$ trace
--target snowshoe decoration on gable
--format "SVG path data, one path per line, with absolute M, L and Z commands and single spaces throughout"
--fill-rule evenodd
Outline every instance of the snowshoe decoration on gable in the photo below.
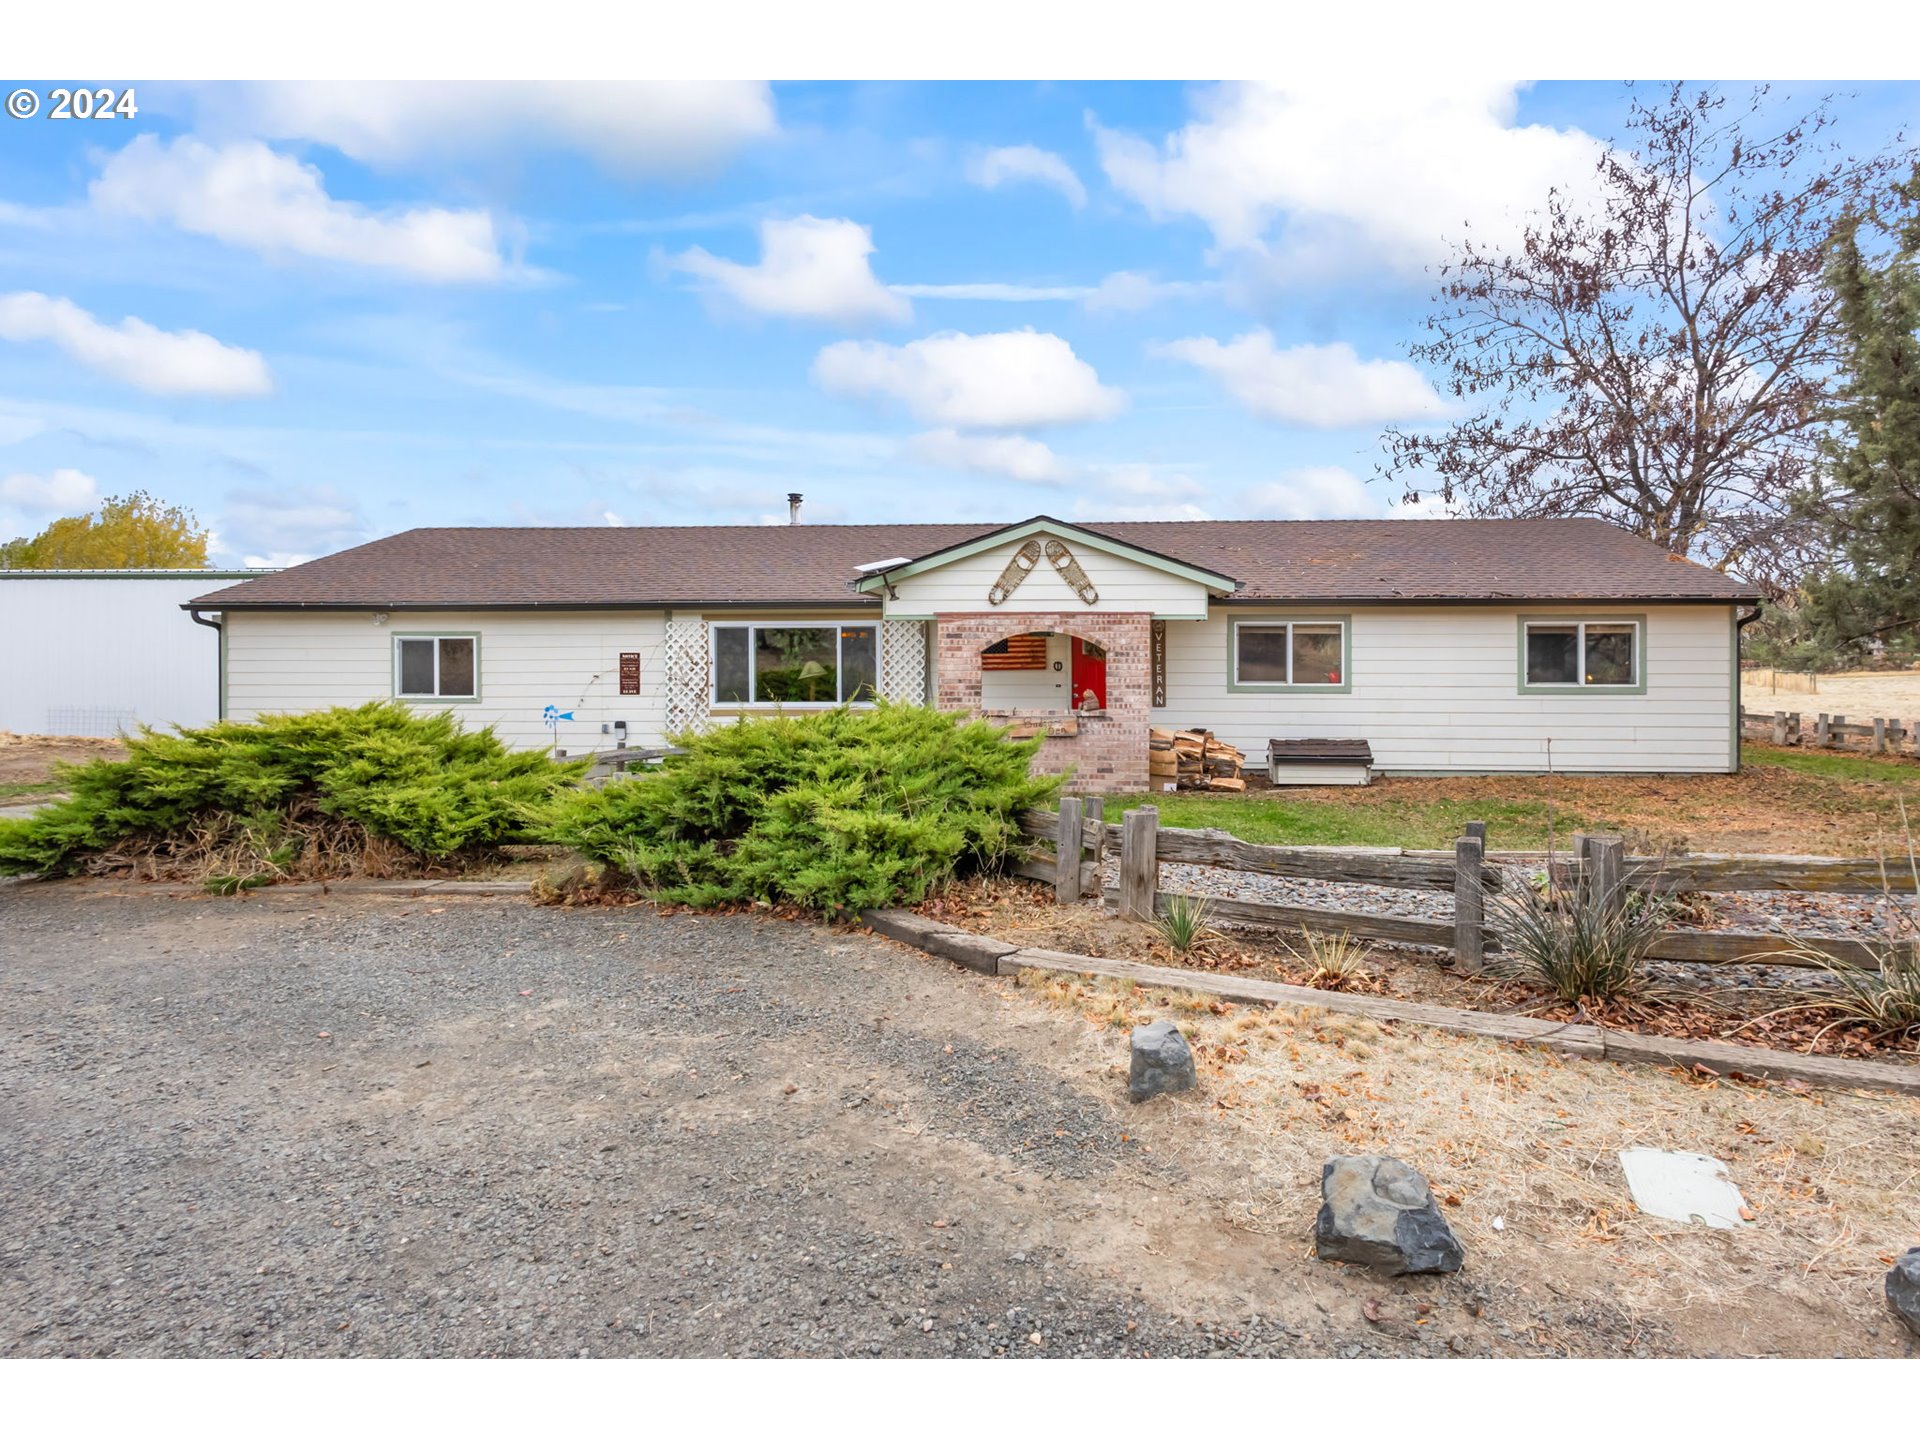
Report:
M 1096 604 L 1099 599 L 1098 591 L 1066 545 L 1057 539 L 1049 539 L 1045 544 L 1045 554 L 1056 570 L 1084 603 L 1090 606 Z
M 990 604 L 997 606 L 1004 603 L 1041 561 L 1042 549 L 1038 540 L 1029 540 L 1018 549 L 999 577 L 989 589 L 987 597 Z

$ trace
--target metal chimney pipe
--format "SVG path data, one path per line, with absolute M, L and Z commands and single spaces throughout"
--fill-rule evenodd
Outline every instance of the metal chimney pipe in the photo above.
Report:
M 799 492 L 789 492 L 787 496 L 790 515 L 790 524 L 797 526 L 800 522 L 800 516 L 803 494 Z

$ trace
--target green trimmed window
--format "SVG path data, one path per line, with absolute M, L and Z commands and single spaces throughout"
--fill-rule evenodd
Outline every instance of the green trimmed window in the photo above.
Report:
M 1640 682 L 1640 626 L 1632 620 L 1583 621 L 1544 620 L 1525 622 L 1525 684 L 1529 687 L 1634 687 Z
M 1234 683 L 1241 686 L 1342 687 L 1346 680 L 1346 621 L 1330 619 L 1303 619 L 1265 622 L 1241 622 L 1234 626 Z
M 394 692 L 397 697 L 411 699 L 473 699 L 477 697 L 478 672 L 478 639 L 472 635 L 418 636 L 394 636 Z

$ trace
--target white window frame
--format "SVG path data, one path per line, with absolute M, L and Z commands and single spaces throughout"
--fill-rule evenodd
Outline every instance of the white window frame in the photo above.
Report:
M 1523 617 L 1521 629 L 1520 681 L 1522 692 L 1553 692 L 1592 691 L 1604 694 L 1644 693 L 1644 653 L 1647 626 L 1644 619 L 1637 615 L 1621 616 L 1551 617 L 1545 616 Z M 1534 629 L 1564 630 L 1574 628 L 1576 645 L 1576 680 L 1560 682 L 1533 681 L 1528 672 L 1530 635 Z M 1630 631 L 1632 636 L 1631 675 L 1626 682 L 1594 682 L 1588 680 L 1586 671 L 1587 631 L 1589 625 Z
M 395 632 L 392 637 L 392 694 L 399 700 L 453 704 L 476 703 L 480 700 L 481 680 L 481 636 L 476 632 Z M 471 694 L 449 695 L 439 693 L 441 656 L 440 643 L 446 640 L 468 640 L 473 645 L 473 690 Z M 401 644 L 406 641 L 432 641 L 434 693 L 408 692 L 402 688 Z
M 851 701 L 722 701 L 718 695 L 718 632 L 725 629 L 744 629 L 748 631 L 749 692 L 757 688 L 757 674 L 754 669 L 757 643 L 753 632 L 765 629 L 832 629 L 835 634 L 835 663 L 836 683 L 843 670 L 842 631 L 846 628 L 871 628 L 874 633 L 874 687 L 877 694 L 881 673 L 881 653 L 884 642 L 884 628 L 878 616 L 871 620 L 823 620 L 811 618 L 764 620 L 721 620 L 709 622 L 709 670 L 708 703 L 715 710 L 831 710 L 844 703 L 859 708 L 872 708 L 873 700 Z

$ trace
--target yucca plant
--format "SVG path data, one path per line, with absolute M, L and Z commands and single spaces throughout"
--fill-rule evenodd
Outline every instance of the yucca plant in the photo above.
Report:
M 1839 961 L 1805 937 L 1789 937 L 1792 945 L 1785 953 L 1795 961 L 1820 970 L 1832 981 L 1832 989 L 1813 995 L 1796 995 L 1792 1002 L 1769 1013 L 1775 1015 L 1802 1012 L 1828 1012 L 1835 1018 L 1814 1035 L 1814 1043 L 1835 1027 L 1858 1026 L 1878 1041 L 1920 1038 L 1920 911 L 1920 860 L 1903 800 L 1899 806 L 1907 853 L 1907 870 L 1917 897 L 1908 903 L 1895 895 L 1883 856 L 1881 863 L 1881 889 L 1890 932 L 1885 938 L 1866 942 L 1872 967 Z M 1757 959 L 1770 958 L 1779 964 L 1779 951 Z
M 1167 898 L 1165 910 L 1155 917 L 1154 926 L 1160 937 L 1175 954 L 1185 955 L 1202 946 L 1217 933 L 1208 921 L 1213 907 L 1207 899 L 1175 892 Z
M 1488 915 L 1501 946 L 1488 968 L 1497 975 L 1542 986 L 1566 1003 L 1607 1002 L 1645 998 L 1649 987 L 1645 956 L 1666 923 L 1666 905 L 1651 895 L 1626 893 L 1585 882 L 1562 886 L 1550 884 L 1543 888 L 1523 887 L 1495 904 Z
M 1296 955 L 1313 967 L 1307 981 L 1314 988 L 1340 990 L 1366 976 L 1366 962 L 1372 957 L 1372 946 L 1356 940 L 1348 932 L 1324 933 L 1311 931 L 1302 926 L 1300 943 L 1293 947 Z

